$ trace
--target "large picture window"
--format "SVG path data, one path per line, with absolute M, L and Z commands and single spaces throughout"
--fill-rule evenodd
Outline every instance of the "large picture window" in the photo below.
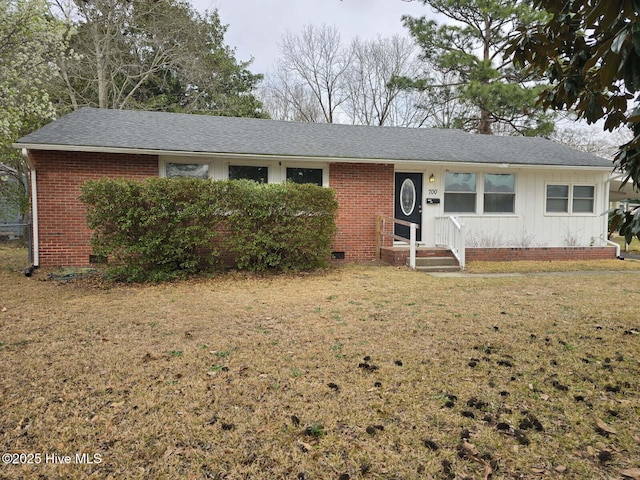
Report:
M 552 184 L 548 184 L 546 188 L 546 213 L 563 213 L 567 214 L 580 213 L 594 213 L 595 186 L 591 185 Z
M 515 175 L 511 174 L 484 174 L 484 213 L 514 213 L 515 205 Z
M 252 180 L 258 183 L 268 183 L 268 167 L 264 166 L 253 166 L 233 165 L 229 165 L 229 180 L 238 180 L 243 179 Z
M 444 213 L 476 213 L 476 173 L 457 173 L 447 172 L 445 176 Z

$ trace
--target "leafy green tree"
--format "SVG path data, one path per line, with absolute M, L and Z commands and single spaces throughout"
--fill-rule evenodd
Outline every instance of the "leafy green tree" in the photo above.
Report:
M 591 123 L 603 120 L 605 130 L 612 131 L 628 125 L 633 133 L 633 138 L 621 146 L 614 160 L 614 167 L 623 174 L 623 183 L 632 182 L 637 191 L 640 187 L 640 98 L 635 95 L 640 89 L 640 0 L 533 0 L 533 7 L 546 12 L 547 20 L 534 26 L 520 26 L 518 35 L 511 40 L 510 52 L 520 65 L 527 65 L 533 73 L 548 75 L 552 85 L 542 92 L 539 99 L 542 106 L 575 112 L 579 118 Z M 640 239 L 640 214 L 636 209 L 625 212 L 618 209 L 620 233 L 625 236 L 628 243 L 634 236 Z
M 26 162 L 16 150 L 11 147 L 12 143 L 21 136 L 51 120 L 55 113 L 48 91 L 49 86 L 56 74 L 55 60 L 65 49 L 63 25 L 49 15 L 47 3 L 43 0 L 0 0 L 0 194 L 5 204 L 18 211 L 24 218 L 28 213 L 27 167 Z
M 448 18 L 449 22 L 441 25 L 424 17 L 418 18 L 406 16 L 402 19 L 422 51 L 422 58 L 434 67 L 443 83 L 429 76 L 397 79 L 403 86 L 427 90 L 433 99 L 443 98 L 450 103 L 452 94 L 461 106 L 452 110 L 461 113 L 452 121 L 452 126 L 485 134 L 496 133 L 512 133 L 528 135 L 545 135 L 553 131 L 553 124 L 548 115 L 534 104 L 541 87 L 537 84 L 540 78 L 515 67 L 504 55 L 512 37 L 516 24 L 528 25 L 541 18 L 541 14 L 533 10 L 528 2 L 517 0 L 419 0 L 435 12 Z
M 263 116 L 260 103 L 252 93 L 262 76 L 251 73 L 248 69 L 250 62 L 238 62 L 234 50 L 224 44 L 224 35 L 227 27 L 221 24 L 217 11 L 203 15 L 195 11 L 188 2 L 177 0 L 74 0 L 69 4 L 57 4 L 55 11 L 77 33 L 70 35 L 70 50 L 75 54 L 64 58 L 60 63 L 61 90 L 65 93 L 60 96 L 60 111 L 87 106 L 120 109 L 125 108 L 258 117 Z

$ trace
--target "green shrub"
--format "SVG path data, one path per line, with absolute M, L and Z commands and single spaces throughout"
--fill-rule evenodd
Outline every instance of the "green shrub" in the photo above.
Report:
M 259 184 L 249 181 L 220 181 L 180 178 L 176 179 L 150 179 L 143 181 L 106 179 L 84 183 L 80 200 L 87 205 L 87 223 L 94 231 L 92 242 L 94 253 L 108 258 L 108 274 L 118 279 L 128 281 L 164 281 L 185 276 L 219 267 L 221 255 L 235 257 L 238 268 L 259 271 L 271 269 L 286 270 L 302 270 L 325 266 L 329 258 L 332 240 L 336 230 L 335 221 L 337 206 L 333 191 L 312 185 L 282 184 Z
M 141 182 L 130 180 L 111 180 L 89 181 L 84 184 L 80 200 L 87 205 L 87 223 L 94 231 L 92 242 L 95 254 L 109 258 L 109 273 L 116 278 L 128 281 L 161 281 L 185 276 L 216 266 L 218 252 L 212 248 L 219 233 L 218 227 L 224 218 L 219 209 L 220 198 L 225 194 L 220 184 L 195 179 L 151 179 Z
M 237 268 L 255 271 L 265 271 L 270 269 L 293 270 L 311 269 L 326 266 L 329 258 L 333 238 L 336 230 L 335 221 L 337 206 L 332 190 L 309 184 L 258 184 L 248 181 L 230 181 L 229 186 L 230 217 L 227 225 L 231 242 L 228 249 L 236 255 Z

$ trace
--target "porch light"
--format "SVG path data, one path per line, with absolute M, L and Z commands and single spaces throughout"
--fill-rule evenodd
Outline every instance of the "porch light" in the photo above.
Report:
M 429 183 L 435 183 L 435 177 L 433 173 L 429 176 L 428 182 L 429 180 Z

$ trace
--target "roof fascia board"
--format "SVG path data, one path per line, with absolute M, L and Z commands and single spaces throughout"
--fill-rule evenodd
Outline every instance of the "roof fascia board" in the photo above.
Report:
M 472 166 L 481 168 L 524 169 L 573 169 L 577 168 L 607 171 L 613 167 L 563 165 L 504 163 L 472 162 L 466 162 L 439 160 L 419 160 L 347 158 L 343 157 L 325 157 L 293 156 L 269 154 L 231 153 L 143 149 L 110 147 L 79 146 L 71 145 L 14 143 L 12 147 L 21 149 L 99 153 L 112 153 L 142 155 L 197 157 L 210 157 L 226 159 L 235 159 L 240 158 L 260 160 L 265 159 L 284 161 L 343 163 L 365 163 L 413 165 L 417 168 L 426 164 L 450 167 L 467 167 Z

